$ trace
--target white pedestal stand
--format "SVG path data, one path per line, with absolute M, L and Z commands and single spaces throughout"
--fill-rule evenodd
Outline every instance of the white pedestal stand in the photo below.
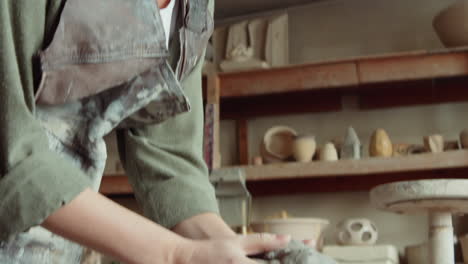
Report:
M 379 208 L 385 210 L 400 213 L 412 213 L 429 212 L 429 256 L 430 264 L 454 264 L 454 238 L 452 220 L 452 214 L 468 213 L 468 180 L 448 179 L 443 180 L 427 180 L 403 182 L 392 183 L 379 186 L 375 188 L 371 191 L 371 202 Z

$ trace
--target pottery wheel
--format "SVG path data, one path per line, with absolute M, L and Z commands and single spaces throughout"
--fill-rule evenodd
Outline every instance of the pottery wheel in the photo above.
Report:
M 457 213 L 468 213 L 468 180 L 450 179 L 442 179 L 440 180 L 428 180 L 399 182 L 382 185 L 373 189 L 370 194 L 371 202 L 378 208 L 399 213 L 406 213 L 429 212 L 429 259 L 431 264 L 454 264 L 454 236 L 452 220 L 452 214 Z
M 371 202 L 377 207 L 381 209 L 401 213 L 413 213 L 433 211 L 439 211 L 452 213 L 468 213 L 468 180 L 452 179 L 446 179 L 442 180 L 428 180 L 401 182 L 392 183 L 379 186 L 373 189 L 370 194 Z

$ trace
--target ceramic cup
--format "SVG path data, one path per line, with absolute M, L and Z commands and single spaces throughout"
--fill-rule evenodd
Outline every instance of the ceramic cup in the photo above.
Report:
M 296 161 L 301 162 L 310 162 L 315 154 L 316 150 L 316 143 L 315 136 L 309 135 L 301 135 L 296 137 L 293 143 L 293 155 Z

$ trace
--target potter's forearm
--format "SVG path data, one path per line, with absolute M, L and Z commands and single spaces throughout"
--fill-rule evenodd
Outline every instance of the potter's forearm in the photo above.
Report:
M 84 190 L 76 199 L 53 214 L 43 223 L 44 227 L 66 238 L 84 245 L 106 254 L 113 256 L 126 263 L 132 264 L 161 263 L 175 263 L 174 256 L 178 246 L 187 242 L 185 239 L 122 207 L 103 196 L 90 190 Z
M 212 213 L 208 213 L 195 216 L 184 221 L 177 225 L 173 230 L 175 232 L 185 237 L 193 239 L 212 239 L 229 238 L 237 236 L 222 219 L 221 217 Z

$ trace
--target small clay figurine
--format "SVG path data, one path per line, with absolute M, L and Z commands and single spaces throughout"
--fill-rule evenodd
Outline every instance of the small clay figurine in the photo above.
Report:
M 336 149 L 333 143 L 329 142 L 328 142 L 321 148 L 320 153 L 320 160 L 325 161 L 337 161 L 338 159 L 338 154 Z
M 434 153 L 440 153 L 444 151 L 444 139 L 442 135 L 441 135 L 435 134 L 437 135 L 433 135 L 424 137 L 424 145 L 426 149 L 426 151 Z
M 308 162 L 312 161 L 312 159 L 316 151 L 316 141 L 314 136 L 310 135 L 301 135 L 296 137 L 293 143 L 293 155 L 296 161 L 301 162 Z
M 369 150 L 369 153 L 371 157 L 391 157 L 393 153 L 393 147 L 390 138 L 385 130 L 381 129 L 377 129 L 373 134 L 371 138 Z
M 463 130 L 460 134 L 460 139 L 461 147 L 464 149 L 468 149 L 468 129 Z
M 353 127 L 349 127 L 348 130 L 345 140 L 341 148 L 340 154 L 340 158 L 343 159 L 360 159 L 361 157 L 361 143 L 358 137 L 356 132 Z

